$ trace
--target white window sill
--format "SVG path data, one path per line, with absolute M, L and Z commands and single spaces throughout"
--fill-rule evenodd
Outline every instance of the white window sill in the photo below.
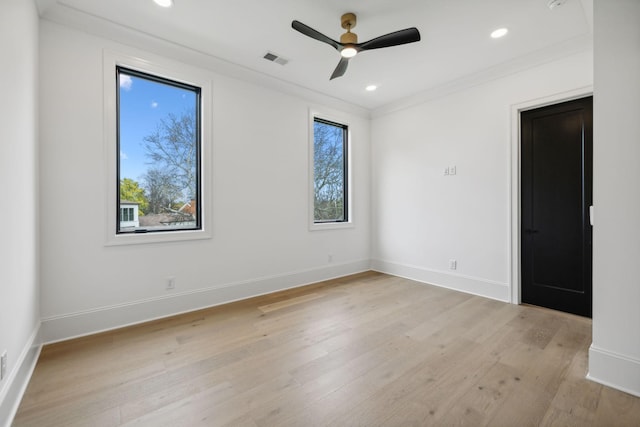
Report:
M 186 241 L 201 240 L 212 238 L 211 233 L 204 230 L 178 230 L 180 231 L 141 233 L 127 233 L 111 235 L 107 239 L 106 246 L 112 246 L 131 245 Z
M 341 229 L 348 229 L 355 228 L 354 222 L 327 222 L 325 223 L 312 223 L 310 226 L 310 231 L 334 230 Z

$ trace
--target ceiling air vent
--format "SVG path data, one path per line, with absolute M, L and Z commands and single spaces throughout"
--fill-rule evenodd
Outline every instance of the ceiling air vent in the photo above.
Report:
M 549 9 L 553 10 L 555 8 L 563 5 L 566 1 L 567 0 L 549 0 L 547 5 Z
M 267 52 L 264 56 L 263 58 L 281 65 L 285 65 L 290 61 L 276 54 L 271 52 Z

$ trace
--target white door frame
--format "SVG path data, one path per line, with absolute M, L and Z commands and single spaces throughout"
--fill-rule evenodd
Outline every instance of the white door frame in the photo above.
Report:
M 510 186 L 510 232 L 511 236 L 509 253 L 511 258 L 510 263 L 510 303 L 521 304 L 520 239 L 521 214 L 520 209 L 521 196 L 520 192 L 521 174 L 520 164 L 521 158 L 520 148 L 521 144 L 520 135 L 520 128 L 521 124 L 520 117 L 521 112 L 593 95 L 593 86 L 591 85 L 572 90 L 534 99 L 511 105 L 511 138 L 510 155 L 511 159 L 510 172 L 511 179 Z

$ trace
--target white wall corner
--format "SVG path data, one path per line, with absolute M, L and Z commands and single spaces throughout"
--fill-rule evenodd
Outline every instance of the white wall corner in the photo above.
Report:
M 503 283 L 485 279 L 423 268 L 424 267 L 413 266 L 382 260 L 371 260 L 371 269 L 378 272 L 405 278 L 428 284 L 484 297 L 505 302 L 510 302 L 510 288 L 508 283 Z
M 5 427 L 10 427 L 29 383 L 39 357 L 42 346 L 40 333 L 41 327 L 39 322 L 35 328 L 8 377 L 4 386 L 0 391 L 0 426 Z
M 226 284 L 173 295 L 166 297 L 158 297 L 117 305 L 102 307 L 91 310 L 49 317 L 42 319 L 42 342 L 46 344 L 84 336 L 185 313 L 284 290 L 363 272 L 370 270 L 370 261 L 366 259 L 324 267 L 292 272 L 240 282 Z
M 640 360 L 629 357 L 600 348 L 592 344 L 589 350 L 589 371 L 586 377 L 595 382 L 617 389 L 635 396 L 640 397 Z

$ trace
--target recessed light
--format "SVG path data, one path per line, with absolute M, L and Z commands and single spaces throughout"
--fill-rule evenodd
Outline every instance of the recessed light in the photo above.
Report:
M 173 0 L 154 0 L 155 3 L 160 6 L 163 7 L 167 8 L 173 6 Z
M 372 84 L 373 85 L 368 85 L 365 89 L 370 92 L 375 91 L 377 88 L 377 86 Z
M 495 39 L 500 38 L 504 36 L 508 33 L 508 29 L 506 28 L 501 28 L 497 29 L 491 33 L 491 37 Z

